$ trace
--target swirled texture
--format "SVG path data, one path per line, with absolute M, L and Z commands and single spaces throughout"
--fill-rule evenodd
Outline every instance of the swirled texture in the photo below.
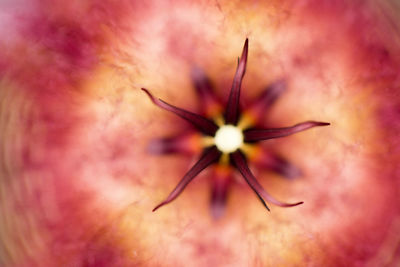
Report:
M 135 1 L 87 0 L 81 1 L 22 0 L 1 2 L 0 8 L 0 266 L 188 266 L 277 266 L 394 266 L 399 263 L 400 227 L 399 205 L 400 121 L 399 68 L 399 8 L 395 2 L 328 0 L 272 1 L 207 0 Z M 188 125 L 169 114 L 156 110 L 139 89 L 145 87 L 162 98 L 189 110 L 199 107 L 192 89 L 191 72 L 194 66 L 204 70 L 221 95 L 226 99 L 237 63 L 236 59 L 246 36 L 252 41 L 242 93 L 250 99 L 258 95 L 266 85 L 283 78 L 287 83 L 287 89 L 273 106 L 265 123 L 277 128 L 310 119 L 332 123 L 321 131 L 307 131 L 289 138 L 268 140 L 265 147 L 291 161 L 301 172 L 301 176 L 291 181 L 268 171 L 256 173 L 261 184 L 280 199 L 305 201 L 303 205 L 289 209 L 274 209 L 268 214 L 248 187 L 238 181 L 229 198 L 225 216 L 216 222 L 209 215 L 209 180 L 204 176 L 194 181 L 170 208 L 151 213 L 153 206 L 168 193 L 192 164 L 191 158 L 175 156 L 155 157 L 146 151 L 150 140 L 184 131 Z M 199 152 L 195 136 L 188 139 L 190 152 Z

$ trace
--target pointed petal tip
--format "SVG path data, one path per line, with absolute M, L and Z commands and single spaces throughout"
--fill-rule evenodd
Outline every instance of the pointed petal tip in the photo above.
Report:
M 248 51 L 248 38 L 246 38 L 243 49 L 242 55 L 240 59 L 240 60 L 244 59 L 242 60 L 247 61 Z
M 150 92 L 150 91 L 145 88 L 141 88 L 141 90 L 145 92 L 153 103 L 155 102 L 155 98 L 154 97 Z
M 234 78 L 227 106 L 226 107 L 225 120 L 227 124 L 236 124 L 237 122 L 239 109 L 240 95 L 241 86 L 242 80 L 246 71 L 248 51 L 248 39 L 246 39 L 241 56 L 238 60 L 238 64 Z
M 306 121 L 302 123 L 300 123 L 294 126 L 301 125 L 305 126 L 306 129 L 311 128 L 317 126 L 327 126 L 331 124 L 327 122 L 313 121 Z
M 212 147 L 204 152 L 200 159 L 196 163 L 184 176 L 173 190 L 163 202 L 162 202 L 153 209 L 153 212 L 164 205 L 168 204 L 175 200 L 184 190 L 189 183 L 202 171 L 206 168 L 213 163 L 219 159 L 220 153 L 216 147 Z
M 317 126 L 327 126 L 331 125 L 331 123 L 325 122 L 315 122 Z
M 271 211 L 269 207 L 266 203 L 266 202 L 261 195 L 257 192 L 256 193 L 256 194 L 262 203 L 263 205 L 267 210 L 269 212 Z
M 259 195 L 256 191 L 256 193 L 263 205 L 267 210 L 269 213 L 271 211 L 269 207 L 266 203 L 264 199 L 263 199 L 261 195 Z
M 282 203 L 281 205 L 277 204 L 276 205 L 283 207 L 288 207 L 286 208 L 291 207 L 293 207 L 298 206 L 304 203 L 303 201 L 299 201 L 301 202 L 293 203 Z
M 246 69 L 248 54 L 248 38 L 246 38 L 243 48 L 241 56 L 238 59 L 238 67 L 239 75 L 241 78 L 242 79 L 245 73 Z
M 154 208 L 153 208 L 152 212 L 154 212 L 160 208 L 161 207 L 165 205 L 166 204 L 168 203 L 165 202 L 163 202 L 159 204 Z
M 301 202 L 294 203 L 293 206 L 296 206 L 304 204 L 304 201 L 299 201 Z
M 268 212 L 271 212 L 270 208 L 266 205 L 265 206 Z
M 267 140 L 275 138 L 279 138 L 288 136 L 319 126 L 325 126 L 330 125 L 330 123 L 313 121 L 304 121 L 306 122 L 299 123 L 293 126 L 280 128 L 258 129 L 249 129 L 244 132 L 245 140 L 246 142 Z
M 158 98 L 156 99 L 146 88 L 141 88 L 149 97 L 154 104 L 159 107 L 170 112 L 171 112 L 187 121 L 195 127 L 204 133 L 213 136 L 218 128 L 216 124 L 208 119 L 202 116 L 172 105 Z

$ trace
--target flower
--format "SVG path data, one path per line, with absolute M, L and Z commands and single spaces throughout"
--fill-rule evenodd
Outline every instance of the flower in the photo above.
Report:
M 1 1 L 0 100 L 0 261 L 2 266 L 183 266 L 309 266 L 395 266 L 400 260 L 398 250 L 399 245 L 400 145 L 399 79 L 400 59 L 398 7 L 394 1 L 331 1 L 309 0 L 298 1 L 182 0 L 165 1 L 99 0 L 67 1 L 63 0 Z M 242 83 L 241 113 L 254 128 L 286 126 L 309 119 L 330 121 L 334 126 L 312 130 L 294 136 L 250 144 L 240 138 L 248 128 L 240 130 L 233 124 L 206 138 L 197 131 L 181 130 L 179 136 L 168 137 L 186 124 L 154 108 L 140 89 L 145 86 L 169 101 L 187 108 L 196 103 L 191 82 L 200 87 L 213 81 L 216 100 L 204 97 L 204 90 L 198 88 L 200 103 L 207 107 L 201 115 L 217 125 L 226 103 L 216 96 L 227 99 L 236 61 L 232 60 L 241 48 L 243 36 L 248 36 L 251 41 L 246 77 Z M 272 195 L 290 201 L 303 200 L 305 204 L 293 209 L 275 209 L 271 215 L 254 199 L 254 194 L 234 166 L 217 161 L 194 180 L 179 200 L 155 213 L 151 212 L 155 199 L 164 197 L 184 172 L 190 155 L 200 154 L 209 140 L 222 150 L 230 151 L 239 145 L 252 172 Z M 267 104 L 268 118 L 257 120 L 248 109 L 265 85 L 278 97 L 285 90 L 277 105 Z M 215 204 L 227 194 L 226 213 L 218 221 L 210 217 L 207 202 L 208 183 L 200 176 L 208 172 Z M 160 157 L 149 154 L 147 150 L 160 154 L 179 152 L 182 158 L 172 155 Z M 235 142 L 224 143 L 226 133 L 238 137 Z M 151 142 L 155 132 L 166 137 Z M 198 68 L 190 75 L 193 65 L 205 70 L 209 79 Z M 301 169 L 301 179 L 281 179 L 298 176 Z
M 207 116 L 199 115 L 178 107 L 171 105 L 160 99 L 155 98 L 147 89 L 142 88 L 154 104 L 161 108 L 171 112 L 187 121 L 204 135 L 203 152 L 200 158 L 195 164 L 184 176 L 175 188 L 166 199 L 155 207 L 153 211 L 173 201 L 182 193 L 185 188 L 199 173 L 212 164 L 217 164 L 220 168 L 227 165 L 231 165 L 237 169 L 268 211 L 270 210 L 265 201 L 283 207 L 291 207 L 299 205 L 304 202 L 286 203 L 278 201 L 265 191 L 248 166 L 247 159 L 260 141 L 288 136 L 317 126 L 326 126 L 330 123 L 311 121 L 303 122 L 290 127 L 278 128 L 256 128 L 255 126 L 262 123 L 262 114 L 276 99 L 285 88 L 281 81 L 269 87 L 247 107 L 242 112 L 239 105 L 242 80 L 245 74 L 248 54 L 248 39 L 246 39 L 233 81 L 232 86 L 225 110 L 221 113 L 221 104 L 214 92 L 209 80 L 201 70 L 194 70 L 194 83 L 201 103 L 199 112 Z M 211 209 L 214 217 L 220 217 L 224 209 L 231 177 L 230 172 L 221 172 L 215 172 L 212 194 Z M 269 156 L 272 160 L 265 163 L 266 167 L 274 170 L 283 175 L 292 176 L 294 167 L 276 155 L 268 155 L 268 151 L 262 151 L 267 154 L 260 156 L 264 158 Z M 164 153 L 175 152 L 181 152 L 181 145 L 180 141 L 181 135 L 173 138 L 159 140 L 151 145 L 153 151 Z

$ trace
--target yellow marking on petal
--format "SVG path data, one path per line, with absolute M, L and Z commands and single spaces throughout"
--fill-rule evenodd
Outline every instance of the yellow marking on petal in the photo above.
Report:
M 221 165 L 229 165 L 229 160 L 230 162 L 229 158 L 229 154 L 225 153 L 223 153 L 220 158 L 219 163 Z
M 225 121 L 222 115 L 220 114 L 218 115 L 214 117 L 213 116 L 213 121 L 220 127 L 224 125 L 225 123 Z
M 249 160 L 253 160 L 257 158 L 261 155 L 262 151 L 262 150 L 259 146 L 251 144 L 246 144 L 246 143 L 242 145 L 240 149 L 245 155 Z
M 256 120 L 256 116 L 249 111 L 246 111 L 240 118 L 240 119 L 237 126 L 239 128 L 242 130 L 248 129 L 249 128 L 253 126 L 254 126 L 255 123 L 257 119 Z
M 198 152 L 200 152 L 203 148 L 204 144 L 204 140 L 202 140 L 202 136 L 198 134 L 192 134 L 188 139 L 187 144 L 191 151 Z
M 203 136 L 202 139 L 202 143 L 203 147 L 209 147 L 215 145 L 214 137 L 208 136 Z
M 232 171 L 232 167 L 230 165 L 226 164 L 216 164 L 214 169 L 217 177 L 225 177 L 229 176 Z
M 213 103 L 206 103 L 206 113 L 207 117 L 215 118 L 220 117 L 220 115 L 222 111 L 222 106 L 220 104 L 212 102 Z

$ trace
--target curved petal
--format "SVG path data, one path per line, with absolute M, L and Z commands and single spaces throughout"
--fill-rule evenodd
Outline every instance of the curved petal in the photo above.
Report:
M 264 200 L 264 199 L 273 204 L 282 207 L 291 207 L 299 205 L 304 202 L 290 203 L 284 203 L 277 200 L 267 193 L 259 183 L 250 170 L 248 166 L 245 157 L 239 150 L 231 155 L 232 160 L 235 166 L 239 171 L 249 185 L 257 195 L 260 199 L 265 207 L 269 210 L 269 209 Z
M 214 146 L 206 150 L 198 161 L 184 176 L 175 188 L 163 202 L 162 202 L 153 209 L 153 212 L 159 208 L 171 202 L 179 196 L 183 191 L 188 184 L 203 170 L 211 164 L 218 160 L 220 153 L 218 149 Z
M 143 88 L 142 89 L 149 97 L 153 103 L 159 107 L 171 112 L 179 116 L 187 121 L 197 128 L 197 129 L 206 134 L 211 136 L 215 135 L 216 130 L 217 131 L 218 127 L 215 123 L 199 115 L 174 106 L 167 103 L 160 99 L 155 98 L 147 89 Z
M 213 118 L 220 114 L 222 110 L 222 106 L 220 101 L 216 95 L 215 95 L 213 86 L 210 80 L 206 75 L 202 69 L 196 67 L 192 69 L 192 80 L 198 96 L 201 100 L 200 110 L 201 114 L 203 114 L 208 118 Z
M 260 124 L 264 115 L 272 105 L 286 89 L 287 85 L 285 80 L 278 80 L 266 87 L 262 92 L 250 105 L 247 109 L 243 111 L 243 115 L 240 121 L 239 125 L 242 125 L 243 129 L 259 124 Z
M 248 50 L 248 39 L 246 39 L 242 53 L 242 55 L 239 60 L 237 69 L 234 77 L 232 86 L 229 98 L 226 109 L 225 120 L 226 124 L 236 124 L 238 119 L 239 108 L 240 92 L 242 80 L 246 70 Z
M 148 151 L 152 154 L 169 154 L 173 153 L 192 154 L 196 153 L 201 151 L 201 138 L 199 134 L 195 133 L 191 133 L 189 134 L 183 134 L 176 136 L 164 138 L 155 139 L 151 140 L 148 146 Z
M 212 188 L 211 197 L 211 212 L 214 218 L 217 219 L 221 217 L 224 213 L 229 189 L 232 183 L 232 173 L 231 169 L 233 169 L 228 165 L 223 165 L 217 164 L 213 172 L 213 176 L 211 178 L 211 183 Z
M 301 175 L 301 170 L 280 156 L 273 153 L 267 149 L 263 148 L 257 148 L 257 151 L 251 155 L 250 154 L 250 159 L 252 163 L 256 164 L 259 168 L 271 170 L 276 173 L 290 179 L 298 177 Z
M 283 137 L 291 135 L 317 126 L 325 126 L 330 125 L 330 123 L 310 121 L 301 123 L 297 124 L 291 127 L 280 128 L 264 129 L 252 129 L 244 131 L 244 138 L 246 142 L 251 142 L 264 140 Z

